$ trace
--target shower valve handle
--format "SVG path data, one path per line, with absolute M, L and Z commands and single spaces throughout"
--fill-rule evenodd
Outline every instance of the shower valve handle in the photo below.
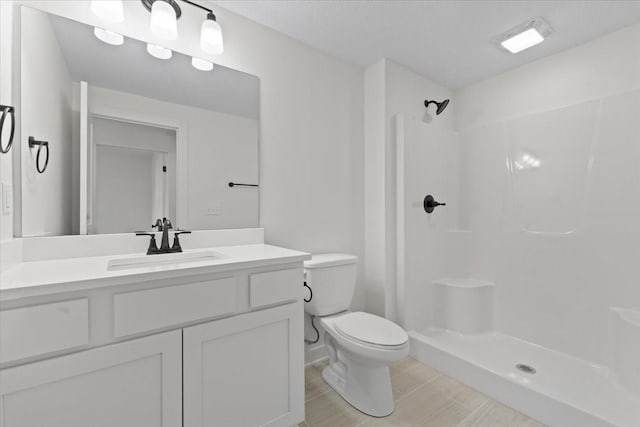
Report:
M 425 212 L 429 213 L 429 214 L 433 212 L 436 207 L 441 206 L 446 206 L 446 203 L 441 203 L 436 201 L 432 195 L 427 195 L 424 199 L 423 205 Z

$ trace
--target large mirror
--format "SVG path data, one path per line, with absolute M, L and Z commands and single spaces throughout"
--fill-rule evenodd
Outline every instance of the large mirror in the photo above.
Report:
M 158 51 L 156 57 L 171 53 L 171 58 L 159 59 L 149 54 L 147 43 L 125 37 L 122 45 L 107 44 L 99 39 L 91 26 L 23 6 L 21 10 L 20 69 L 21 154 L 19 159 L 20 191 L 19 233 L 23 236 L 116 233 L 150 230 L 156 219 L 166 217 L 172 220 L 174 228 L 199 229 L 258 227 L 259 81 L 257 77 L 217 65 L 211 70 L 195 69 L 191 58 L 176 52 Z

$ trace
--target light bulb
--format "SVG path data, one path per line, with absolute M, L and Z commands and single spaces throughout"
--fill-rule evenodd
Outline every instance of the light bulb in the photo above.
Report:
M 192 60 L 192 66 L 197 69 L 203 71 L 209 71 L 213 70 L 214 66 L 214 64 L 208 61 L 201 59 L 202 58 L 193 57 Z
M 215 15 L 213 13 L 209 13 L 206 20 L 201 24 L 201 37 L 200 44 L 203 51 L 215 55 L 222 54 L 224 50 L 223 45 L 223 41 L 222 30 L 220 26 L 216 21 Z
M 100 40 L 108 44 L 118 46 L 124 44 L 124 37 L 120 34 L 102 28 L 96 27 L 94 29 L 94 35 Z
M 161 59 L 170 59 L 172 56 L 172 52 L 171 50 L 161 46 L 149 43 L 148 45 L 147 43 L 147 51 L 148 53 L 156 58 Z
M 161 38 L 169 40 L 175 40 L 177 37 L 177 21 L 176 12 L 170 3 L 164 0 L 155 0 L 152 5 L 150 29 L 152 33 Z
M 99 17 L 109 22 L 113 23 L 122 22 L 124 19 L 123 9 L 123 5 L 122 0 L 91 0 L 91 9 L 94 14 Z

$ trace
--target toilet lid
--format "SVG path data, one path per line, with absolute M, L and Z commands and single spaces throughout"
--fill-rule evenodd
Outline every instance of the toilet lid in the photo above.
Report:
M 354 312 L 339 317 L 334 324 L 337 330 L 346 335 L 363 342 L 383 346 L 398 346 L 404 344 L 408 341 L 408 335 L 400 326 L 384 318 L 372 314 L 361 312 Z

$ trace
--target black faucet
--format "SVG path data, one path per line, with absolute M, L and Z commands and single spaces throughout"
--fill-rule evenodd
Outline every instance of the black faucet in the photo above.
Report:
M 171 221 L 164 217 L 161 221 L 159 218 L 151 228 L 156 228 L 157 232 L 162 231 L 161 245 L 158 249 L 154 233 L 142 232 L 136 232 L 136 235 L 140 236 L 145 235 L 151 237 L 147 253 L 147 255 L 182 252 L 182 250 L 178 236 L 181 234 L 189 234 L 192 232 L 185 230 L 175 230 L 173 244 L 169 247 L 169 231 L 172 227 Z
M 160 231 L 162 231 L 162 235 L 161 244 L 160 250 L 161 250 L 165 251 L 170 249 L 169 245 L 168 234 L 169 230 L 172 228 L 172 224 L 170 220 L 169 221 L 166 217 L 162 219 L 162 226 Z M 160 220 L 158 219 L 156 222 L 156 226 Z

